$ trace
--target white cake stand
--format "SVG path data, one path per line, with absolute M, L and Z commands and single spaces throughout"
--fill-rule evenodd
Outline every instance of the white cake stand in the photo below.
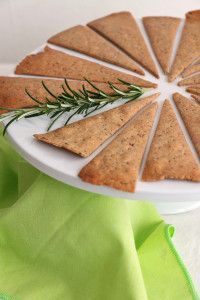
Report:
M 73 186 L 88 191 L 119 198 L 123 198 L 133 200 L 144 200 L 151 201 L 158 209 L 161 214 L 172 214 L 185 212 L 196 208 L 200 206 L 200 184 L 184 181 L 167 180 L 150 183 L 140 181 L 141 174 L 137 185 L 135 193 L 128 193 L 102 186 L 97 186 L 81 181 L 77 175 L 80 169 L 96 155 L 107 143 L 102 146 L 88 158 L 81 158 L 66 151 L 58 149 L 37 141 L 33 138 L 33 134 L 37 133 L 46 132 L 48 122 L 48 118 L 43 116 L 31 119 L 21 120 L 8 128 L 8 137 L 15 148 L 25 159 L 39 170 L 56 179 Z M 171 95 L 175 92 L 180 92 L 188 96 L 184 89 L 177 86 L 176 82 L 172 83 L 168 83 L 165 76 L 161 75 L 159 80 L 155 78 L 146 71 L 145 79 L 158 83 L 158 88 L 155 92 L 160 91 L 161 95 L 158 99 L 160 111 L 161 107 L 161 103 L 167 98 L 172 98 Z M 174 104 L 173 105 L 180 125 L 183 131 L 191 149 L 198 161 L 197 155 L 190 138 L 178 113 Z M 141 167 L 141 173 L 144 167 L 144 164 L 158 119 L 158 114 L 146 148 L 144 156 L 143 163 Z M 50 45 L 53 48 L 67 53 L 74 54 L 73 52 L 62 48 Z M 84 55 L 76 53 L 75 55 L 81 57 L 86 58 L 92 61 L 96 61 L 95 59 L 89 58 Z M 174 51 L 176 49 L 180 34 L 181 29 L 180 27 Z M 62 126 L 62 119 L 56 125 L 56 127 Z M 146 35 L 139 20 L 141 29 L 146 39 Z M 44 45 L 33 52 L 39 52 L 45 45 Z M 155 58 L 160 74 L 163 74 L 160 68 Z M 114 69 L 125 71 L 118 67 L 112 66 Z M 154 93 L 154 89 L 146 94 L 146 95 Z M 101 63 L 104 65 L 111 66 L 106 63 Z M 150 53 L 154 56 L 149 46 Z M 132 74 L 130 71 L 125 72 Z M 73 119 L 73 121 L 77 120 L 78 118 Z

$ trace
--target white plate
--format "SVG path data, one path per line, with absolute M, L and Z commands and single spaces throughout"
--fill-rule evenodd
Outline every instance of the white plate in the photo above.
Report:
M 70 185 L 89 191 L 102 194 L 107 195 L 135 200 L 141 199 L 148 200 L 158 204 L 168 203 L 174 201 L 184 204 L 189 201 L 197 203 L 200 199 L 200 184 L 184 181 L 176 181 L 168 180 L 149 183 L 143 182 L 139 179 L 135 193 L 122 192 L 111 188 L 92 185 L 81 181 L 77 175 L 80 169 L 92 159 L 108 142 L 106 143 L 92 155 L 88 158 L 84 159 L 63 150 L 58 149 L 37 141 L 33 138 L 33 134 L 38 133 L 45 132 L 47 127 L 48 121 L 48 117 L 39 117 L 18 122 L 8 128 L 8 136 L 18 152 L 27 160 L 38 169 L 52 177 Z M 162 93 L 158 100 L 159 105 L 167 98 L 171 98 L 172 92 L 180 92 L 188 96 L 184 89 L 177 86 L 176 83 L 168 83 L 165 76 L 161 75 L 159 81 L 145 70 L 145 79 L 158 83 L 158 90 Z M 181 127 L 184 132 L 192 151 L 198 160 L 196 152 L 174 105 L 175 111 Z M 50 45 L 50 47 L 81 57 L 86 58 L 92 61 L 98 61 L 94 59 L 56 46 Z M 158 119 L 158 114 L 146 149 L 141 170 L 143 169 L 146 157 Z M 182 24 L 177 35 L 176 43 L 174 49 L 175 50 L 177 46 L 183 24 Z M 159 73 L 163 74 L 149 45 L 148 47 L 159 69 Z M 146 40 L 147 38 L 140 20 L 138 21 Z M 131 74 L 134 74 L 119 67 L 111 66 L 116 69 L 124 71 Z M 62 121 L 59 121 L 54 128 L 58 127 L 62 125 Z M 43 45 L 34 52 L 40 51 L 45 46 Z M 106 63 L 102 65 L 112 66 Z M 160 105 L 158 110 L 162 109 Z M 150 94 L 154 93 L 153 89 Z M 76 117 L 73 121 L 78 120 Z M 174 55 L 173 53 L 172 60 Z

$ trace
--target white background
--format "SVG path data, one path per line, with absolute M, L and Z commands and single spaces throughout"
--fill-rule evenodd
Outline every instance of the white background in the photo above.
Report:
M 0 0 L 0 62 L 15 62 L 34 49 L 45 42 L 49 36 L 68 27 L 79 23 L 79 19 L 86 23 L 86 22 L 114 11 L 127 10 L 131 10 L 138 18 L 147 15 L 167 15 L 183 17 L 186 11 L 200 8 L 200 0 L 114 0 Z
M 78 24 L 80 18 L 85 23 L 91 20 L 115 11 L 126 10 L 130 10 L 138 17 L 150 15 L 166 15 L 183 17 L 186 11 L 196 9 L 200 9 L 200 0 L 170 0 L 166 1 L 162 0 L 55 0 L 0 0 L 0 75 L 9 71 L 5 64 L 11 64 L 15 63 L 21 59 L 28 53 L 46 41 L 48 37 L 70 26 Z M 175 243 L 185 262 L 196 284 L 200 289 L 200 209 L 184 214 L 164 217 L 166 222 L 174 224 L 176 228 Z

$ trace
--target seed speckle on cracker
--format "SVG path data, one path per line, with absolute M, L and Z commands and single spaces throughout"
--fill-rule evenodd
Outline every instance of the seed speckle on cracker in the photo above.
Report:
M 197 60 L 200 55 L 200 10 L 195 10 L 197 11 L 191 11 L 186 14 L 186 18 L 184 27 L 182 33 L 181 38 L 175 58 L 170 72 L 168 78 L 169 82 L 171 82 L 177 78 L 186 68 L 196 60 Z
M 182 77 L 184 78 L 192 75 L 196 73 L 199 73 L 200 71 L 200 64 L 194 64 L 190 66 L 182 73 Z
M 200 182 L 200 165 L 193 155 L 188 145 L 181 129 L 179 125 L 174 111 L 171 103 L 167 99 L 163 106 L 158 124 L 148 155 L 145 167 L 143 173 L 142 177 L 143 181 L 156 181 L 166 179 L 188 180 L 193 181 Z
M 34 135 L 37 140 L 41 141 L 60 148 L 70 151 L 79 155 L 83 157 L 87 157 L 93 152 L 106 140 L 110 137 L 126 123 L 141 109 L 145 106 L 153 102 L 160 94 L 155 94 L 139 100 L 133 101 L 115 108 L 111 109 L 107 111 L 70 124 L 47 133 Z
M 141 75 L 144 75 L 144 71 L 128 56 L 110 42 L 97 33 L 87 26 L 77 25 L 61 32 L 55 35 L 48 40 L 48 42 L 53 44 L 67 48 L 87 55 L 112 64 L 117 65 L 126 69 L 128 69 Z
M 25 89 L 33 96 L 43 102 L 46 102 L 46 98 L 47 96 L 52 102 L 53 98 L 47 93 L 42 84 L 42 80 L 49 89 L 50 89 L 53 94 L 57 96 L 63 92 L 61 85 L 64 83 L 62 79 L 46 79 L 36 78 L 20 77 L 16 77 L 0 76 L 0 107 L 3 107 L 15 109 L 20 108 L 31 107 L 35 106 L 35 102 L 27 95 Z M 84 86 L 92 91 L 96 91 L 85 81 L 68 80 L 70 87 L 75 90 L 81 89 L 81 88 L 84 83 Z M 109 94 L 113 92 L 107 83 L 95 83 L 96 86 L 104 91 L 104 92 Z M 116 86 L 123 90 L 127 90 L 125 86 L 121 84 L 116 84 Z M 0 114 L 4 113 L 4 110 L 0 110 Z
M 188 87 L 187 86 L 186 91 L 192 94 L 199 95 L 200 97 L 200 88 L 195 86 L 190 86 L 192 87 Z
M 157 104 L 155 103 L 139 114 L 121 131 L 117 137 L 80 171 L 79 176 L 83 181 L 98 185 L 103 185 L 129 192 L 134 192 L 143 155 L 149 134 L 153 124 L 154 118 L 157 108 Z
M 101 82 L 106 82 L 119 83 L 118 78 L 122 79 L 129 82 L 139 86 L 146 87 L 155 87 L 158 85 L 132 75 L 112 69 L 91 61 L 78 57 L 67 54 L 61 51 L 55 50 L 47 46 L 46 46 L 42 52 L 35 54 L 28 55 L 17 67 L 15 71 L 16 74 L 36 75 L 54 77 L 72 79 L 78 80 L 82 80 L 86 78 L 92 81 Z
M 133 15 L 130 12 L 124 11 L 122 12 L 114 13 L 93 21 L 87 24 L 90 27 L 109 40 L 121 49 L 156 77 L 159 78 L 159 75 L 156 67 L 147 47 L 144 39 L 142 35 L 135 19 Z
M 170 60 L 172 53 L 174 42 L 176 35 L 180 22 L 180 18 L 170 17 L 165 16 L 161 17 L 157 16 L 154 16 L 150 17 L 143 17 L 143 23 L 144 25 L 150 40 L 152 47 L 159 62 L 165 74 L 169 72 L 170 63 Z
M 186 86 L 200 84 L 200 74 L 196 74 L 198 75 L 194 75 L 190 77 L 185 78 L 178 82 L 178 85 L 181 86 Z
M 198 104 L 191 100 L 178 93 L 174 93 L 173 96 L 174 101 L 179 111 L 187 129 L 190 135 L 194 145 L 196 148 L 198 154 L 200 157 L 200 107 Z

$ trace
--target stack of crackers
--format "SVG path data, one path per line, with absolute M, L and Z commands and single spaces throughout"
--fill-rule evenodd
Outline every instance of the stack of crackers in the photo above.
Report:
M 178 82 L 178 86 L 187 86 L 186 91 L 192 94 L 193 101 L 178 93 L 173 94 L 173 101 L 165 100 L 163 105 L 152 141 L 149 140 L 158 110 L 158 105 L 155 101 L 160 94 L 156 93 L 78 121 L 44 134 L 34 134 L 37 140 L 71 152 L 84 158 L 97 151 L 97 155 L 86 165 L 80 171 L 78 175 L 83 181 L 98 185 L 103 185 L 129 192 L 134 192 L 138 178 L 147 143 L 151 142 L 142 174 L 142 181 L 154 181 L 166 179 L 188 180 L 200 183 L 200 166 L 199 162 L 200 150 L 200 10 L 187 13 L 174 60 L 171 64 L 174 43 L 180 26 L 181 19 L 173 17 L 143 17 L 143 24 L 155 55 L 163 71 L 171 82 L 182 76 Z M 159 78 L 159 73 L 143 36 L 133 15 L 129 12 L 120 12 L 111 14 L 83 25 L 78 25 L 68 29 L 49 38 L 47 46 L 40 53 L 29 55 L 16 67 L 15 74 L 22 75 L 32 75 L 36 77 L 0 77 L 0 106 L 10 108 L 32 107 L 34 104 L 25 92 L 25 87 L 34 97 L 46 102 L 47 93 L 41 84 L 42 79 L 35 76 L 45 76 L 45 82 L 54 95 L 60 95 L 61 91 L 62 78 L 67 78 L 73 90 L 80 89 L 83 83 L 87 87 L 87 83 L 83 78 L 87 78 L 107 93 L 111 93 L 107 81 L 119 85 L 118 78 L 145 88 L 156 88 L 157 84 L 144 79 L 145 71 L 151 73 L 154 77 Z M 177 119 L 177 112 L 181 117 L 191 139 L 194 149 L 188 144 Z M 69 49 L 86 55 L 95 58 L 98 62 L 68 54 L 61 49 Z M 121 67 L 125 71 L 120 71 L 115 68 L 105 66 L 100 61 Z M 107 145 L 98 154 L 98 148 L 106 142 Z M 127 73 L 125 69 L 131 71 Z

